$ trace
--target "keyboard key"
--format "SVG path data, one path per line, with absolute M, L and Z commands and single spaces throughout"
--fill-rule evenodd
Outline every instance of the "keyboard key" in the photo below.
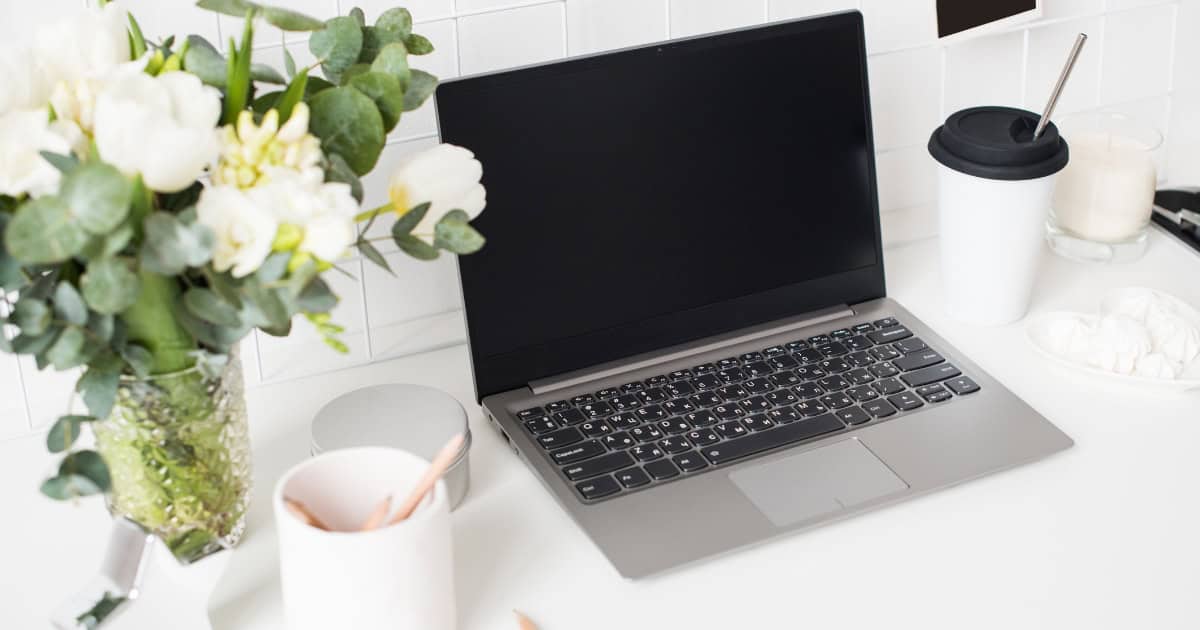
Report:
M 598 418 L 610 415 L 614 412 L 614 408 L 607 402 L 601 401 L 582 405 L 579 409 L 590 418 Z
M 538 442 L 545 448 L 549 449 L 567 446 L 582 441 L 584 438 L 578 429 L 572 427 L 568 427 L 563 429 L 548 433 L 539 437 Z
M 871 331 L 875 328 L 873 324 L 864 322 L 856 325 L 851 328 L 852 331 L 858 334 L 862 334 Z
M 658 447 L 667 454 L 678 454 L 691 450 L 691 445 L 682 437 L 669 437 L 658 442 Z
M 552 415 L 572 408 L 572 404 L 565 400 L 563 401 L 558 401 L 550 403 L 546 406 L 547 411 Z
M 684 381 L 680 381 L 678 382 L 674 382 L 666 386 L 665 389 L 672 397 L 679 398 L 687 396 L 694 393 L 696 391 L 690 382 Z
M 945 361 L 944 357 L 932 350 L 927 350 L 929 349 L 906 355 L 891 362 L 893 366 L 905 372 L 909 372 L 941 363 Z
M 876 359 L 880 361 L 889 361 L 901 356 L 901 354 L 890 346 L 886 346 L 882 347 L 877 347 L 870 350 L 869 353 Z
M 862 405 L 862 408 L 871 415 L 877 418 L 882 418 L 894 415 L 898 410 L 885 400 L 875 400 Z
M 757 352 L 750 352 L 742 354 L 738 357 L 744 363 L 762 361 L 764 357 L 761 353 Z
M 817 348 L 822 355 L 826 357 L 834 357 L 841 356 L 848 353 L 849 349 L 841 343 L 835 341 Z
M 629 431 L 629 434 L 638 441 L 643 443 L 657 440 L 663 437 L 663 435 L 659 428 L 653 425 L 647 425 L 634 428 Z
M 868 386 L 859 386 L 846 390 L 846 393 L 857 402 L 864 402 L 878 398 L 880 394 L 874 389 Z
M 613 398 L 621 394 L 618 389 L 612 388 L 607 388 L 596 392 L 596 397 L 603 400 L 605 399 Z
M 646 464 L 643 468 L 650 476 L 657 480 L 669 479 L 678 475 L 680 471 L 670 461 L 663 459 Z
M 844 374 L 843 377 L 852 385 L 864 385 L 873 381 L 877 378 L 866 369 L 858 368 Z
M 794 372 L 795 374 L 804 380 L 815 380 L 827 376 L 826 372 L 815 365 L 811 365 L 798 368 Z
M 940 392 L 937 392 L 925 397 L 926 400 L 931 403 L 938 403 L 943 402 L 950 399 L 953 395 L 948 391 L 944 391 Z
M 912 333 L 905 327 L 898 325 L 867 333 L 867 336 L 876 344 L 887 344 L 902 340 L 912 336 Z
M 724 401 L 713 392 L 702 392 L 690 398 L 695 406 L 705 408 L 715 406 L 720 404 Z
M 792 391 L 785 389 L 781 389 L 768 393 L 765 398 L 771 406 L 784 406 L 794 404 L 800 400 Z
M 828 412 L 828 409 L 822 404 L 815 400 L 811 400 L 802 402 L 792 407 L 803 416 L 807 418 L 810 417 L 814 417 Z
M 720 420 L 727 420 L 741 417 L 747 414 L 741 407 L 734 404 L 729 404 L 725 405 L 719 405 L 711 409 L 713 413 Z
M 956 394 L 961 396 L 976 392 L 980 390 L 980 386 L 965 375 L 945 381 L 945 385 Z
M 668 399 L 668 394 L 663 389 L 656 387 L 652 387 L 638 393 L 638 397 L 645 403 L 655 403 L 664 401 Z
M 773 357 L 768 360 L 769 365 L 776 370 L 791 369 L 799 366 L 801 364 L 794 358 L 786 354 Z
M 645 381 L 649 387 L 661 387 L 669 383 L 670 379 L 665 375 L 659 375 L 650 378 Z
M 616 429 L 621 430 L 633 428 L 641 424 L 641 422 L 635 414 L 628 412 L 616 415 L 607 421 Z
M 920 339 L 914 337 L 894 343 L 892 347 L 896 350 L 904 354 L 909 354 L 927 349 L 929 347 Z
M 677 381 L 689 379 L 692 377 L 692 371 L 685 369 L 683 370 L 679 370 L 673 371 L 668 374 L 668 378 L 672 381 Z
M 586 437 L 597 437 L 614 432 L 608 424 L 603 421 L 589 421 L 578 426 L 580 430 Z
M 729 422 L 715 427 L 716 432 L 727 439 L 736 438 L 750 433 L 747 428 L 739 422 Z
M 670 415 L 682 415 L 693 412 L 697 409 L 692 402 L 685 398 L 666 401 L 662 405 L 663 409 Z
M 763 350 L 762 353 L 766 358 L 771 358 L 787 354 L 787 350 L 783 346 L 777 345 L 776 346 L 772 346 Z
M 680 418 L 675 418 L 673 419 L 664 420 L 658 423 L 658 427 L 665 433 L 674 434 L 679 434 L 687 432 L 693 428 L 688 422 Z
M 614 475 L 618 482 L 626 488 L 636 488 L 648 484 L 650 480 L 649 476 L 640 468 L 634 467 L 618 471 Z
M 829 334 L 830 338 L 837 341 L 841 341 L 847 339 L 853 335 L 850 329 L 843 328 L 843 329 L 834 330 Z
M 711 363 L 705 363 L 699 365 L 692 368 L 692 373 L 696 375 L 700 375 L 709 374 L 716 371 L 716 366 Z
M 869 371 L 878 378 L 889 378 L 900 373 L 899 370 L 889 363 L 881 363 L 868 368 Z
M 518 419 L 524 421 L 544 417 L 547 413 L 540 407 L 533 407 L 522 411 L 518 411 L 516 415 Z
M 821 361 L 817 366 L 828 374 L 835 374 L 844 372 L 850 370 L 850 365 L 844 360 L 840 358 L 834 358 Z
M 889 317 L 877 320 L 873 323 L 876 328 L 888 328 L 899 325 L 896 319 L 892 317 Z
M 639 461 L 652 461 L 661 458 L 665 454 L 655 445 L 649 444 L 635 446 L 628 452 Z
M 787 351 L 791 353 L 796 353 L 808 348 L 809 346 L 808 342 L 803 340 L 795 340 L 784 345 Z
M 739 385 L 733 385 L 720 388 L 715 392 L 726 402 L 732 402 L 748 397 L 748 392 Z
M 742 383 L 742 387 L 751 395 L 761 394 L 772 390 L 775 386 L 772 385 L 771 381 L 766 378 L 756 378 Z
M 644 385 L 639 381 L 635 381 L 629 383 L 623 384 L 620 388 L 623 393 L 634 393 L 642 391 L 644 389 Z
M 614 479 L 610 476 L 605 476 L 576 484 L 577 491 L 586 499 L 591 500 L 606 497 L 619 491 L 620 487 Z
M 831 341 L 828 335 L 816 335 L 808 338 L 808 342 L 811 346 L 815 347 L 827 344 Z
M 772 428 L 774 424 L 767 416 L 760 414 L 751 416 L 743 420 L 742 422 L 750 431 L 763 431 Z
M 636 395 L 630 394 L 625 394 L 612 398 L 609 402 L 614 410 L 619 411 L 626 411 L 637 408 L 641 406 L 641 401 Z
M 550 452 L 551 457 L 554 462 L 559 465 L 566 465 L 570 464 L 603 454 L 607 451 L 600 442 L 593 440 L 589 441 Z
M 547 432 L 554 431 L 559 428 L 558 423 L 549 418 L 538 418 L 524 423 L 526 430 L 535 435 L 539 435 Z
M 818 380 L 817 382 L 821 387 L 830 392 L 842 390 L 850 386 L 850 383 L 841 376 L 837 375 L 833 375 Z
M 585 394 L 576 396 L 571 399 L 571 404 L 577 406 L 583 405 L 591 403 L 596 402 L 595 396 L 591 394 Z
M 775 371 L 770 365 L 763 361 L 756 361 L 743 366 L 743 371 L 751 378 L 769 375 Z
M 871 420 L 871 416 L 861 408 L 857 407 L 849 407 L 836 412 L 836 417 L 844 423 L 850 426 L 861 424 Z
M 874 345 L 865 335 L 858 335 L 845 340 L 843 343 L 850 351 L 862 351 L 870 348 Z
M 614 471 L 634 464 L 634 459 L 628 454 L 624 452 L 614 452 L 566 467 L 562 470 L 566 477 L 573 481 L 585 479 Z
M 903 381 L 911 387 L 917 387 L 939 381 L 945 380 L 954 377 L 958 376 L 962 373 L 953 365 L 948 363 L 944 363 L 912 372 L 908 372 L 900 377 Z
M 936 392 L 945 391 L 945 387 L 938 383 L 931 384 L 916 388 L 915 392 L 923 397 Z
M 894 378 L 888 378 L 872 384 L 871 387 L 883 395 L 891 395 L 905 390 L 904 385 Z
M 650 422 L 660 420 L 665 418 L 669 415 L 662 406 L 656 405 L 650 405 L 634 411 L 635 415 L 643 422 Z
M 776 424 L 785 424 L 802 419 L 802 414 L 795 409 L 793 405 L 789 407 L 783 407 L 767 412 L 767 416 Z
M 803 383 L 792 388 L 792 390 L 799 399 L 807 399 L 814 398 L 827 392 L 814 383 Z
M 701 410 L 696 412 L 684 415 L 685 419 L 693 426 L 699 428 L 710 426 L 718 422 L 717 417 L 709 410 Z
M 601 440 L 604 445 L 611 450 L 623 450 L 635 446 L 637 442 L 627 433 L 623 431 L 604 436 Z
M 734 383 L 743 381 L 746 378 L 744 372 L 739 368 L 730 368 L 717 371 L 717 376 L 725 383 Z
M 848 396 L 843 393 L 837 393 L 824 396 L 819 399 L 821 403 L 830 409 L 841 409 L 854 404 L 852 400 Z
M 571 425 L 580 423 L 586 421 L 587 417 L 583 412 L 578 409 L 571 408 L 555 414 L 555 418 L 561 425 Z
M 814 363 L 823 360 L 826 356 L 814 348 L 808 348 L 794 355 L 798 360 L 804 363 Z
M 725 370 L 738 367 L 740 363 L 737 359 L 732 357 L 730 358 L 725 358 L 718 361 L 716 363 L 718 370 Z
M 690 432 L 686 434 L 687 438 L 694 446 L 701 447 L 710 445 L 720 441 L 720 437 L 712 430 L 708 429 L 704 429 Z
M 875 357 L 868 352 L 855 352 L 843 357 L 845 361 L 854 367 L 866 367 L 875 363 L 876 361 Z
M 753 434 L 702 449 L 701 453 L 712 465 L 719 465 L 772 449 L 841 430 L 845 427 L 836 417 L 828 414 L 807 420 L 776 427 L 772 429 Z
M 684 472 L 694 472 L 707 467 L 708 463 L 700 456 L 696 452 L 675 456 L 672 460 L 676 466 Z
M 899 410 L 904 411 L 912 410 L 921 407 L 924 403 L 914 394 L 907 391 L 888 397 L 888 401 Z
M 768 380 L 778 387 L 785 387 L 803 382 L 802 378 L 792 371 L 785 371 L 769 376 Z
M 702 391 L 715 389 L 725 384 L 716 374 L 705 374 L 694 379 L 690 382 L 696 389 Z
M 737 403 L 749 413 L 765 412 L 775 406 L 764 397 L 760 396 L 755 396 Z

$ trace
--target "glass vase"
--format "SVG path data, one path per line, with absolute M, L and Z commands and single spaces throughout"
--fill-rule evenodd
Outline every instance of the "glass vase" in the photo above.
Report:
M 108 498 L 109 510 L 116 516 L 125 516 L 160 538 L 180 562 L 186 564 L 237 544 L 243 533 L 251 483 L 251 457 L 241 361 L 233 354 L 217 375 L 197 368 L 145 378 L 123 377 L 110 418 L 94 425 L 98 450 L 111 470 L 112 488 Z

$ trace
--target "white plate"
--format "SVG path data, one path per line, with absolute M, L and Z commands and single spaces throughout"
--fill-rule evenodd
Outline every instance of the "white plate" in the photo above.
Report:
M 1051 323 L 1064 318 L 1073 318 L 1094 326 L 1100 319 L 1099 315 L 1061 311 L 1045 313 L 1034 317 L 1026 327 L 1027 336 L 1034 347 L 1043 355 L 1052 361 L 1078 372 L 1091 375 L 1111 382 L 1147 388 L 1182 392 L 1200 387 L 1200 359 L 1193 360 L 1178 379 L 1166 379 L 1114 373 L 1068 359 L 1052 352 L 1049 337 Z M 1114 301 L 1146 293 L 1153 293 L 1173 306 L 1175 311 L 1195 326 L 1200 326 L 1200 312 L 1176 297 L 1149 289 L 1139 288 L 1127 288 L 1113 291 L 1107 294 L 1101 302 L 1103 311 L 1108 311 L 1106 307 Z

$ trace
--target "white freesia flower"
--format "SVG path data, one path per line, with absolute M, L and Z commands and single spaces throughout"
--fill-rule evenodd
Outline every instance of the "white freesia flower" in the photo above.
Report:
M 354 242 L 356 236 L 354 218 L 358 205 L 352 194 L 350 186 L 345 184 L 314 181 L 303 173 L 284 168 L 270 170 L 261 184 L 247 191 L 247 195 L 261 207 L 268 209 L 280 224 L 290 225 L 303 231 L 296 251 L 313 255 L 323 261 L 332 262 L 342 257 Z
M 194 75 L 182 72 L 168 72 L 155 78 L 140 72 L 121 76 L 107 85 L 96 101 L 94 138 L 101 157 L 129 176 L 140 173 L 148 188 L 161 192 L 177 192 L 190 186 L 218 156 L 219 145 L 215 128 L 220 119 L 221 109 L 219 91 L 205 85 Z
M 216 237 L 212 265 L 218 271 L 232 270 L 232 275 L 240 278 L 255 272 L 269 255 L 278 227 L 277 222 L 270 212 L 250 198 L 247 193 L 232 186 L 216 186 L 205 189 L 196 206 L 198 223 L 211 229 Z
M 286 123 L 280 128 L 278 111 L 272 108 L 264 115 L 261 123 L 255 124 L 252 111 L 245 111 L 240 114 L 236 125 L 227 125 L 219 131 L 221 146 L 220 159 L 213 171 L 213 183 L 249 188 L 265 182 L 271 173 L 286 169 L 298 172 L 308 181 L 315 184 L 324 180 L 324 173 L 320 165 L 322 156 L 319 139 L 307 132 L 311 112 L 306 104 L 298 103 Z
M 414 206 L 427 202 L 432 204 L 420 223 L 413 229 L 413 234 L 432 244 L 435 225 L 451 210 L 460 209 L 465 211 L 472 220 L 482 212 L 486 204 L 486 192 L 480 181 L 482 174 L 482 166 L 471 151 L 456 145 L 442 144 L 414 155 L 401 163 L 392 175 L 389 186 L 390 200 L 397 213 L 402 215 Z
M 50 124 L 46 110 L 21 110 L 0 114 L 0 194 L 16 197 L 25 194 L 38 196 L 57 192 L 61 176 L 59 171 L 39 155 L 41 151 L 65 154 L 71 150 L 71 141 L 56 131 L 57 126 Z
M 4 77 L 5 85 L 0 91 L 0 115 L 11 111 L 44 108 L 47 102 L 49 90 L 45 75 L 39 68 L 36 59 L 28 48 L 8 43 L 0 47 L 0 77 Z

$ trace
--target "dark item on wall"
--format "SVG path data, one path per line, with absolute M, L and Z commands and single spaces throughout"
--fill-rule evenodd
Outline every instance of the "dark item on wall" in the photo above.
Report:
M 999 20 L 1011 17 L 1037 9 L 1037 0 L 937 0 L 938 37 L 946 37 Z
M 1181 210 L 1189 210 L 1200 213 L 1200 187 L 1181 188 L 1160 190 L 1156 193 L 1154 202 L 1157 207 L 1152 217 L 1153 221 L 1173 236 L 1179 239 L 1189 246 L 1200 252 L 1200 226 L 1186 219 L 1192 217 L 1189 213 L 1185 219 L 1179 215 Z

